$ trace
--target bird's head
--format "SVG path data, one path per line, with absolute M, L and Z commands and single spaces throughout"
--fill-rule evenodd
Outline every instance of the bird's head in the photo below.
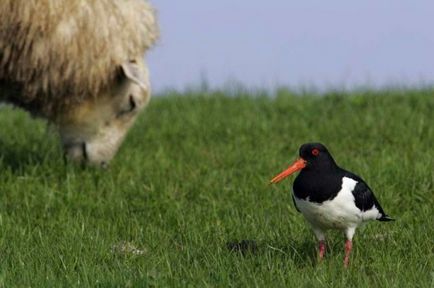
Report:
M 307 143 L 302 145 L 299 149 L 299 156 L 301 157 L 291 164 L 288 168 L 277 175 L 270 181 L 270 184 L 279 182 L 285 178 L 298 171 L 303 170 L 320 170 L 332 167 L 337 167 L 332 157 L 325 146 L 320 143 Z

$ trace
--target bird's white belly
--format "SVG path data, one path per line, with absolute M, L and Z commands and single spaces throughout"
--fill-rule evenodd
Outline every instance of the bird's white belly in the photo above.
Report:
M 357 183 L 355 180 L 345 177 L 343 177 L 342 188 L 334 199 L 325 201 L 322 203 L 309 202 L 309 197 L 305 200 L 294 197 L 298 208 L 312 226 L 322 229 L 345 229 L 349 227 L 357 227 L 363 220 L 363 212 L 355 206 L 355 200 L 352 191 Z

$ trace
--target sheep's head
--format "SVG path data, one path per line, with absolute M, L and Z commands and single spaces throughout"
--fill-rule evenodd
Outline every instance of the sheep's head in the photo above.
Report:
M 124 138 L 140 112 L 148 103 L 150 96 L 150 88 L 147 71 L 142 62 L 130 61 L 120 66 L 121 67 L 119 76 L 110 88 L 93 98 L 73 107 L 65 115 L 61 115 L 58 121 L 59 129 L 66 157 L 76 162 L 87 163 L 98 166 L 106 166 L 116 153 Z

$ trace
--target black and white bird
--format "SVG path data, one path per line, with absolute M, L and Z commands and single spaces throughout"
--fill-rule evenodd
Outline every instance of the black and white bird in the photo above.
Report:
M 323 258 L 326 250 L 325 241 L 325 231 L 329 229 L 337 229 L 343 231 L 346 237 L 344 265 L 347 267 L 349 263 L 349 258 L 352 248 L 352 241 L 356 228 L 362 223 L 370 220 L 389 221 L 394 220 L 386 215 L 369 186 L 358 176 L 339 167 L 334 160 L 325 146 L 319 143 L 308 143 L 301 146 L 299 150 L 300 158 L 282 172 L 272 179 L 270 183 L 277 183 L 295 172 L 300 171 L 293 184 L 293 200 L 298 211 L 302 213 L 310 224 L 314 233 L 319 241 L 319 258 Z

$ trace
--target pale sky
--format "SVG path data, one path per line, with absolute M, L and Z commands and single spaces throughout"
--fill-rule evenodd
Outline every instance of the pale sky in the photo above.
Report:
M 398 86 L 425 85 L 434 83 L 434 0 L 278 0 L 151 0 L 158 11 L 161 29 L 161 40 L 148 56 L 153 87 L 157 93 L 169 88 L 178 89 L 197 86 L 205 78 L 212 87 L 223 87 L 233 80 L 249 88 L 263 88 L 272 89 L 280 85 L 293 87 L 314 86 L 321 89 L 338 88 L 349 88 L 362 85 L 377 87 L 388 85 Z

